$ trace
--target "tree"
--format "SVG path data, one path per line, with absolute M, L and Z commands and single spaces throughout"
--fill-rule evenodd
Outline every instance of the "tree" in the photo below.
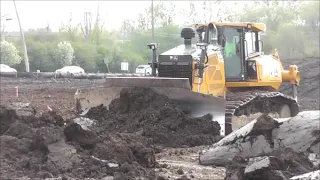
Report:
M 54 61 L 60 66 L 72 65 L 72 61 L 74 57 L 74 50 L 72 46 L 69 42 L 64 41 L 59 43 L 54 51 L 53 55 Z
M 21 63 L 21 56 L 17 53 L 19 53 L 15 46 L 11 43 L 8 42 L 4 40 L 2 41 L 1 42 L 1 47 L 0 45 L 1 55 L 1 63 L 3 64 L 12 65 Z
M 320 35 L 319 37 L 320 29 L 320 21 L 319 10 L 320 2 L 318 1 L 314 1 L 306 3 L 305 3 L 301 6 L 301 10 L 299 14 L 303 25 L 299 28 L 304 31 L 303 37 L 308 39 L 308 44 L 306 44 L 305 49 L 305 55 L 311 57 L 319 57 L 320 55 L 319 44 L 320 46 Z
M 153 9 L 154 19 L 154 27 L 156 28 L 165 26 L 171 24 L 173 19 L 174 13 L 174 8 L 173 4 L 169 4 L 171 5 L 168 7 L 162 2 L 159 2 L 159 3 L 155 5 Z M 151 12 L 151 7 L 147 8 L 146 8 L 143 13 L 140 13 L 137 21 L 138 27 L 141 30 L 146 30 L 150 28 L 151 26 L 151 16 L 152 10 Z
M 121 39 L 125 40 L 129 38 L 130 34 L 131 35 L 135 28 L 134 29 L 133 21 L 128 19 L 125 19 L 122 23 L 122 25 L 120 29 L 121 33 Z
M 185 18 L 185 20 L 184 24 L 189 25 L 200 23 L 201 21 L 199 17 L 199 15 L 195 5 L 194 1 L 190 0 L 189 3 L 189 7 L 187 9 L 183 9 L 183 12 L 182 13 L 187 17 L 189 18 Z

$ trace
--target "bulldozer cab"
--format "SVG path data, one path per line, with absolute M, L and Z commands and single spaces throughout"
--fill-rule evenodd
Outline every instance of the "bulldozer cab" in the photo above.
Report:
M 225 74 L 226 82 L 245 82 L 249 79 L 257 79 L 256 62 L 248 59 L 253 57 L 261 55 L 261 51 L 263 43 L 260 39 L 260 32 L 265 31 L 265 25 L 258 23 L 259 24 L 241 23 L 211 23 L 208 25 L 202 25 L 197 28 L 197 31 L 201 33 L 200 39 L 209 44 L 212 44 L 211 38 L 212 34 L 210 24 L 214 24 L 216 26 L 218 34 L 217 37 L 217 42 L 222 48 L 224 60 L 225 68 Z M 206 31 L 207 27 L 210 30 Z

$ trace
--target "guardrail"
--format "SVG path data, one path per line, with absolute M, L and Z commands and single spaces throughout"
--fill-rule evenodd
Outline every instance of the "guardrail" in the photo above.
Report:
M 7 77 L 18 78 L 22 77 L 27 78 L 37 78 L 35 79 L 42 78 L 64 78 L 83 79 L 102 79 L 106 77 L 140 77 L 145 76 L 141 74 L 129 73 L 89 73 L 69 74 L 65 73 L 61 74 L 60 73 L 58 74 L 54 72 L 0 72 L 0 77 Z

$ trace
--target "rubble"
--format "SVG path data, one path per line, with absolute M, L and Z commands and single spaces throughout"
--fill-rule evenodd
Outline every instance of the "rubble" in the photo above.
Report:
M 292 180 L 319 180 L 320 178 L 320 170 L 316 170 L 318 171 L 315 171 L 304 174 L 292 177 L 292 178 L 289 179 Z
M 293 176 L 309 172 L 315 169 L 305 156 L 296 153 L 291 150 L 284 150 L 273 155 L 248 158 L 246 159 L 239 156 L 235 157 L 232 164 L 227 165 L 226 170 L 227 168 L 227 175 L 225 180 L 254 180 L 258 179 L 273 180 L 288 180 Z
M 245 158 L 254 157 L 271 154 L 275 151 L 283 149 L 290 149 L 297 153 L 306 152 L 319 154 L 319 149 L 315 148 L 319 146 L 320 138 L 318 134 L 320 121 L 320 115 L 319 111 L 308 111 L 300 113 L 296 116 L 288 120 L 281 122 L 276 121 L 267 115 L 261 115 L 258 119 L 254 120 L 238 130 L 230 134 L 208 149 L 200 153 L 199 162 L 203 165 L 213 165 L 224 166 L 232 162 L 233 158 L 236 156 L 240 156 Z
M 305 111 L 292 118 L 278 121 L 273 119 L 267 115 L 263 115 L 236 131 L 230 134 L 208 149 L 201 152 L 199 156 L 199 163 L 203 165 L 209 165 L 226 166 L 226 176 L 225 180 L 253 180 L 257 179 L 274 180 L 288 180 L 292 177 L 319 169 L 319 149 L 317 149 L 320 139 L 319 133 L 320 117 L 320 111 Z

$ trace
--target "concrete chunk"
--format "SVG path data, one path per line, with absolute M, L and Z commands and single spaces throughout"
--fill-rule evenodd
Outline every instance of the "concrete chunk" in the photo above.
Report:
M 263 115 L 236 131 L 230 134 L 208 149 L 200 153 L 199 158 L 199 163 L 203 165 L 213 165 L 224 166 L 232 162 L 233 157 L 240 156 L 246 158 L 261 156 L 270 155 L 275 151 L 280 151 L 284 149 L 290 149 L 297 153 L 314 153 L 319 155 L 319 146 L 320 138 L 319 134 L 320 124 L 320 111 L 305 111 L 292 118 L 278 122 L 267 115 Z
M 292 177 L 292 178 L 289 179 L 292 180 L 319 180 L 320 178 L 320 170 L 315 171 L 311 172 L 301 175 Z

